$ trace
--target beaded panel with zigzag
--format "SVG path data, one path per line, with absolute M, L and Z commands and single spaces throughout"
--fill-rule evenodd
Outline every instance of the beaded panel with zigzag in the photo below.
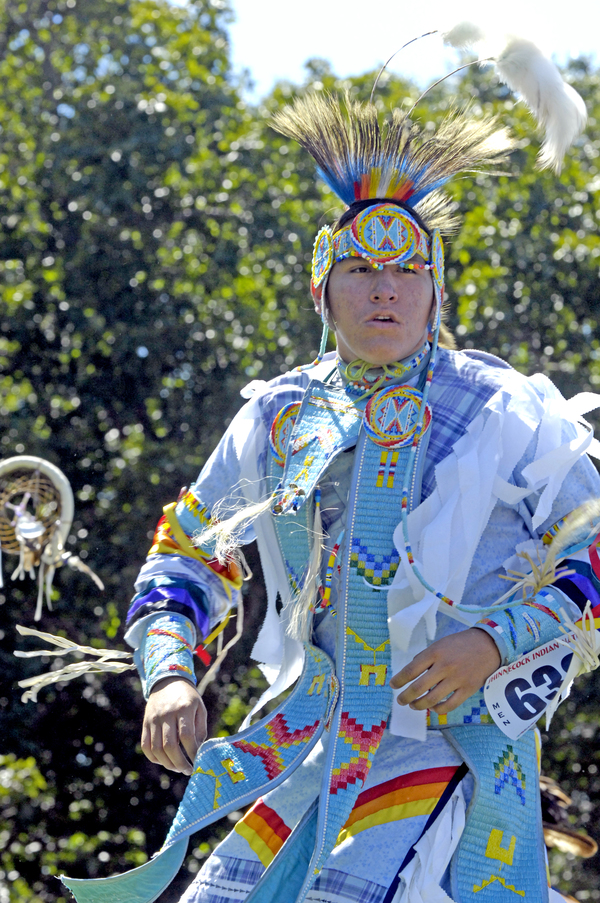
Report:
M 391 659 L 390 654 L 386 595 L 375 588 L 391 582 L 399 562 L 392 537 L 400 519 L 401 487 L 411 447 L 400 448 L 395 456 L 394 467 L 398 474 L 398 482 L 380 478 L 382 447 L 364 435 L 357 450 L 355 496 L 351 501 L 351 531 L 343 575 L 342 593 L 346 600 L 345 609 L 340 605 L 337 670 L 342 689 L 339 703 L 332 725 L 332 740 L 328 760 L 329 765 L 327 815 L 320 816 L 318 848 L 321 852 L 312 864 L 318 871 L 335 845 L 341 827 L 348 817 L 367 776 L 390 715 L 392 695 L 389 685 Z M 415 474 L 413 494 L 420 496 L 419 474 Z
M 170 846 L 177 840 L 198 830 L 202 825 L 211 823 L 233 809 L 246 805 L 281 782 L 289 772 L 303 760 L 320 735 L 335 688 L 331 661 L 325 653 L 310 644 L 305 644 L 305 664 L 301 679 L 292 693 L 272 714 L 239 734 L 233 742 L 227 738 L 217 738 L 204 744 L 197 753 L 193 772 L 163 848 Z
M 495 903 L 504 903 L 509 900 L 547 901 L 545 857 L 542 841 L 535 735 L 531 731 L 518 741 L 509 741 L 494 724 L 475 730 L 470 726 L 448 728 L 448 732 L 458 752 L 467 759 L 475 780 L 475 792 L 470 806 L 468 819 L 453 860 L 453 897 L 467 903 L 481 903 L 481 899 Z

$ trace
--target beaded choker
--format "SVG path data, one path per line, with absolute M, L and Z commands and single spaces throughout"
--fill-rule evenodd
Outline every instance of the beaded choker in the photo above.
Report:
M 383 387 L 401 382 L 416 375 L 423 369 L 430 352 L 430 345 L 427 340 L 416 354 L 405 360 L 388 364 L 378 367 L 360 359 L 345 363 L 338 355 L 337 362 L 338 370 L 345 384 L 345 393 L 355 400 L 362 400 Z

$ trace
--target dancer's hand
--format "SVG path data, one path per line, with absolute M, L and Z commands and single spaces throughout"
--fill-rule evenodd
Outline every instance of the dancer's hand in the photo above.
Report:
M 183 751 L 193 763 L 198 748 L 206 738 L 206 710 L 202 700 L 195 687 L 187 680 L 173 677 L 159 681 L 153 688 L 147 702 L 144 717 L 141 743 L 142 751 L 151 762 L 161 765 L 170 770 L 189 775 L 194 771 Z
M 441 715 L 450 712 L 479 690 L 490 675 L 500 667 L 501 657 L 494 640 L 484 631 L 478 628 L 471 628 L 440 639 L 415 656 L 413 660 L 391 679 L 390 686 L 394 689 L 400 689 L 407 684 L 411 684 L 397 697 L 397 702 L 416 710 L 430 709 Z

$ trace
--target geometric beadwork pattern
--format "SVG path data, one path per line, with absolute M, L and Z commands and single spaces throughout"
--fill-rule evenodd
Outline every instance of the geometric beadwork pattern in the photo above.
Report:
M 482 689 L 478 693 L 474 694 L 458 706 L 448 714 L 440 715 L 434 711 L 428 710 L 427 717 L 427 726 L 431 728 L 459 726 L 464 725 L 490 725 L 494 723 L 483 698 Z
M 284 466 L 286 453 L 289 441 L 296 417 L 300 406 L 300 402 L 291 402 L 284 406 L 276 416 L 273 422 L 270 433 L 270 450 L 275 460 L 280 467 Z
M 334 251 L 332 233 L 330 227 L 324 226 L 320 231 L 316 237 L 313 250 L 312 267 L 312 281 L 314 288 L 318 287 L 324 279 L 331 267 L 333 262 L 333 255 Z
M 193 517 L 199 521 L 200 525 L 205 526 L 210 522 L 211 517 L 211 513 L 201 500 L 196 497 L 190 490 L 184 494 L 179 503 L 182 508 L 186 508 Z M 180 511 L 177 510 L 178 517 L 180 517 Z
M 381 455 L 380 465 L 376 481 L 376 486 L 381 488 L 384 484 L 384 480 L 387 474 L 387 488 L 393 488 L 397 464 L 399 455 L 399 451 L 389 451 L 383 448 Z
M 444 282 L 444 252 L 443 245 L 440 234 L 438 230 L 434 230 L 432 241 L 431 255 L 433 266 L 433 277 L 438 289 L 442 289 Z
M 333 848 L 363 786 L 388 721 L 393 698 L 386 676 L 391 666 L 386 600 L 377 589 L 390 583 L 399 566 L 399 558 L 394 546 L 393 535 L 399 521 L 400 493 L 391 480 L 376 481 L 381 465 L 382 450 L 365 429 L 365 436 L 359 442 L 355 456 L 350 518 L 349 554 L 342 561 L 339 597 L 346 602 L 338 608 L 337 669 L 340 697 L 332 719 L 330 741 L 322 791 L 315 849 L 303 888 L 297 897 L 298 903 L 305 899 L 315 875 L 319 873 Z M 394 463 L 401 481 L 411 450 L 409 446 L 400 449 Z M 420 477 L 417 469 L 409 505 L 420 500 Z M 371 397 L 377 410 L 377 399 L 389 391 L 383 390 Z M 386 422 L 381 429 L 393 426 Z
M 516 612 L 510 608 L 493 611 L 493 620 L 483 617 L 479 622 L 485 629 L 489 627 L 499 636 L 495 637 L 508 664 L 512 664 L 519 657 L 533 648 L 555 640 L 557 633 L 557 625 L 562 625 L 561 609 L 564 609 L 564 600 L 561 594 L 551 587 L 540 590 L 534 597 L 523 602 L 517 598 L 521 610 Z
M 194 630 L 190 621 L 183 614 L 167 613 L 155 619 L 147 632 L 143 650 L 143 657 L 147 692 L 161 679 L 178 674 L 188 675 L 190 680 L 195 683 L 193 668 L 193 660 Z
M 508 744 L 506 736 L 493 724 L 476 727 L 469 725 L 449 727 L 446 734 L 461 757 L 467 762 L 474 778 L 475 787 L 467 815 L 465 827 L 453 857 L 451 871 L 451 897 L 464 903 L 507 903 L 521 899 L 535 903 L 548 903 L 548 891 L 543 843 L 536 761 L 537 757 L 535 738 L 531 730 L 520 739 Z M 525 793 L 526 773 L 530 776 L 531 784 Z
M 417 243 L 417 231 L 413 219 L 404 214 L 395 204 L 380 204 L 363 211 L 353 221 L 350 232 L 355 249 L 369 259 L 374 259 L 381 263 L 410 259 L 414 254 Z
M 355 444 L 362 421 L 363 406 L 358 406 L 349 399 L 342 389 L 337 389 L 314 382 L 309 388 L 296 418 L 288 443 L 293 453 L 286 456 L 281 491 L 273 510 L 277 517 L 284 513 L 298 511 L 311 495 L 322 473 L 338 452 Z M 280 541 L 286 535 L 280 530 Z
M 399 566 L 400 558 L 398 553 L 394 548 L 388 555 L 379 555 L 370 553 L 366 545 L 363 545 L 359 537 L 353 536 L 350 554 L 350 567 L 356 570 L 357 574 L 363 577 L 372 585 L 387 585 L 391 583 Z
M 341 789 L 345 789 L 350 784 L 356 784 L 357 780 L 362 784 L 365 780 L 370 766 L 370 759 L 377 750 L 387 723 L 387 718 L 368 731 L 345 711 L 341 716 L 340 729 L 337 736 L 343 739 L 345 743 L 350 745 L 352 750 L 356 754 L 347 762 L 342 762 L 339 767 L 332 770 L 332 780 L 330 786 L 330 794 L 336 794 Z
M 500 794 L 505 785 L 511 783 L 515 788 L 522 805 L 526 805 L 526 797 L 525 792 L 526 778 L 519 763 L 518 756 L 514 753 L 512 745 L 508 745 L 499 758 L 493 763 L 495 779 L 495 793 Z
M 163 847 L 150 861 L 128 872 L 105 879 L 62 879 L 81 903 L 111 903 L 118 901 L 149 903 L 158 897 L 175 876 L 185 856 L 186 838 L 230 812 L 254 802 L 261 795 L 277 786 L 300 764 L 314 746 L 328 717 L 335 685 L 331 659 L 318 648 L 306 643 L 304 669 L 293 691 L 270 715 L 238 734 L 235 746 L 228 737 L 215 738 L 204 743 L 197 752 L 191 776 Z M 253 830 L 255 839 L 262 833 L 263 853 L 275 853 L 286 838 L 285 825 L 266 807 L 258 807 L 255 821 L 250 820 L 249 829 Z M 257 751 L 271 741 L 277 746 L 273 760 Z M 271 780 L 268 771 L 279 773 Z M 247 750 L 240 748 L 240 741 L 247 744 Z
M 262 744 L 243 740 L 234 742 L 233 746 L 254 756 L 260 757 L 264 766 L 269 779 L 273 779 L 281 773 L 285 766 L 284 759 L 280 751 L 287 749 L 291 746 L 306 743 L 310 740 L 319 725 L 319 720 L 300 729 L 289 732 L 284 714 L 279 714 L 265 727 L 270 741 Z
M 489 879 L 482 880 L 481 885 L 474 884 L 473 888 L 474 892 L 481 891 L 490 886 L 495 881 L 499 882 L 501 886 L 519 896 L 524 897 L 526 896 L 525 891 L 517 889 L 514 884 L 507 883 L 503 876 L 491 875 Z
M 204 503 L 191 491 L 187 491 L 178 501 L 175 508 L 175 515 L 179 525 L 187 537 L 189 538 L 204 528 L 210 523 L 212 515 L 210 511 Z M 156 542 L 159 537 L 155 537 Z
M 304 670 L 292 693 L 269 715 L 232 738 L 216 738 L 203 744 L 197 754 L 193 772 L 163 848 L 211 823 L 234 809 L 241 808 L 276 786 L 304 759 L 319 737 L 331 702 L 334 689 L 332 663 L 326 654 L 310 644 L 304 644 L 305 652 Z
M 422 402 L 422 393 L 408 386 L 392 386 L 391 388 L 378 392 L 368 400 L 365 410 L 365 428 L 370 438 L 379 445 L 388 448 L 400 448 L 409 446 L 415 441 Z M 418 434 L 420 439 L 427 430 L 431 421 L 431 409 L 427 405 L 424 418 Z
M 288 571 L 293 560 L 296 574 L 305 572 L 308 555 L 302 539 L 303 554 L 299 556 L 295 548 L 301 538 L 291 527 L 281 529 L 290 509 L 297 511 L 296 517 L 312 507 L 312 493 L 325 467 L 339 451 L 358 442 L 354 465 L 351 529 L 346 541 L 349 554 L 337 557 L 341 564 L 339 599 L 344 599 L 337 613 L 336 670 L 339 682 L 339 699 L 331 717 L 331 733 L 323 779 L 314 852 L 302 890 L 296 896 L 298 903 L 305 899 L 315 875 L 319 873 L 333 848 L 363 786 L 387 724 L 393 699 L 386 677 L 391 666 L 386 600 L 377 590 L 391 582 L 400 564 L 392 537 L 399 521 L 399 487 L 394 488 L 394 471 L 402 482 L 411 445 L 399 449 L 393 460 L 393 472 L 377 482 L 382 460 L 382 448 L 367 435 L 359 436 L 366 401 L 351 402 L 340 389 L 313 382 L 297 416 L 289 442 L 282 483 L 286 490 L 294 491 L 297 500 L 284 498 L 274 524 Z M 376 400 L 388 390 L 372 395 L 373 407 L 384 419 L 376 427 L 385 433 L 384 445 L 398 439 L 394 418 L 398 416 L 412 431 L 412 407 L 418 407 L 420 392 L 410 398 L 400 412 L 393 399 L 399 395 L 397 386 L 379 407 Z M 420 501 L 420 469 L 416 467 L 408 508 Z M 326 445 L 304 439 L 327 429 L 333 433 Z
M 463 724 L 492 724 L 493 720 L 487 709 L 483 698 L 478 702 L 480 702 L 479 706 L 471 706 L 471 713 L 463 715 Z

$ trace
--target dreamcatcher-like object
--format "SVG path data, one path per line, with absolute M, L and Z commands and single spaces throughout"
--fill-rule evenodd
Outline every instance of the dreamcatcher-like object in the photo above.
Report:
M 38 591 L 35 620 L 40 620 L 45 596 L 48 608 L 52 611 L 51 594 L 53 579 L 57 568 L 65 564 L 89 576 L 100 589 L 105 589 L 102 581 L 79 557 L 65 550 L 65 544 L 73 521 L 74 501 L 71 486 L 61 470 L 44 459 L 30 456 L 16 456 L 0 462 L 0 553 L 18 555 L 18 564 L 12 575 L 12 580 L 23 579 L 28 575 L 35 580 L 37 567 Z M 17 657 L 26 658 L 41 656 L 64 656 L 70 653 L 88 656 L 88 660 L 76 662 L 38 676 L 19 681 L 18 685 L 26 690 L 21 701 L 36 701 L 39 690 L 48 685 L 73 679 L 86 673 L 119 672 L 134 669 L 131 653 L 82 646 L 67 639 L 18 625 L 16 630 L 23 636 L 33 636 L 46 641 L 56 648 L 14 653 Z M 3 586 L 0 558 L 0 587 Z
M 46 460 L 31 456 L 15 456 L 0 462 L 0 554 L 18 556 L 18 563 L 11 576 L 13 580 L 23 580 L 27 574 L 35 580 L 37 567 L 38 594 L 34 620 L 39 621 L 42 614 L 44 595 L 49 610 L 52 610 L 51 591 L 56 569 L 65 564 L 88 575 L 101 590 L 105 588 L 99 577 L 77 556 L 64 549 L 74 516 L 74 501 L 71 486 L 61 470 Z M 0 557 L 0 587 L 3 586 L 2 570 Z

